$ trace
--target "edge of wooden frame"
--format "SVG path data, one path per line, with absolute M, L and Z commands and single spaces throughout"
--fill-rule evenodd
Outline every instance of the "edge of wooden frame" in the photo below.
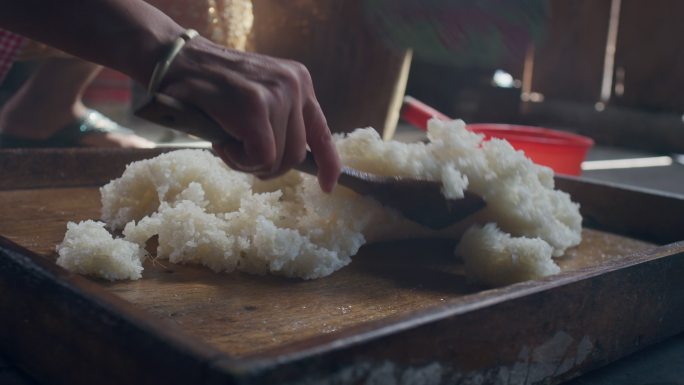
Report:
M 684 243 L 675 243 L 632 256 L 613 267 L 600 266 L 466 296 L 440 307 L 382 320 L 289 344 L 250 357 L 232 358 L 186 333 L 171 323 L 153 317 L 84 278 L 68 272 L 32 252 L 0 237 L 0 314 L 13 314 L 9 317 L 0 317 L 0 347 L 18 364 L 39 378 L 66 383 L 161 383 L 232 383 L 334 381 L 369 378 L 383 371 L 399 377 L 429 369 L 457 384 L 478 376 L 492 379 L 507 375 L 515 380 L 524 372 L 526 382 L 546 373 L 555 382 L 565 380 L 684 330 L 684 284 L 680 278 L 684 272 Z M 684 197 L 559 177 L 556 186 L 571 193 L 592 226 L 661 243 L 683 238 Z M 168 151 L 164 149 L 151 151 L 72 151 L 67 169 L 76 170 L 85 162 L 105 162 L 104 171 L 120 173 L 128 162 Z M 573 362 L 533 362 L 534 352 L 559 338 L 577 351 Z M 610 309 L 600 319 L 583 319 L 572 323 L 574 330 L 557 330 L 562 321 L 591 302 Z M 525 328 L 542 319 L 548 340 L 522 346 Z M 55 180 L 74 186 L 65 174 L 44 178 L 34 174 L 33 185 L 23 184 L 19 188 L 55 186 Z M 495 315 L 515 308 L 521 315 L 512 328 Z M 599 334 L 615 329 L 612 341 L 593 340 L 584 332 L 594 327 Z M 503 365 L 498 368 L 482 367 L 474 357 L 493 355 Z M 616 310 L 615 294 L 629 291 L 631 307 Z M 541 316 L 535 311 L 546 310 L 552 301 L 564 304 L 558 311 Z M 89 175 L 75 182 L 92 186 L 103 182 Z M 423 353 L 412 357 L 403 352 L 403 345 L 410 345 Z M 65 168 L 53 150 L 52 169 Z M 50 173 L 36 161 L 29 169 L 39 173 Z M 643 282 L 644 274 L 663 277 L 657 282 Z M 443 340 L 435 340 L 434 328 L 445 331 Z M 32 162 L 30 154 L 20 153 L 16 159 Z M 491 320 L 492 325 L 474 322 L 476 313 L 480 319 Z M 582 345 L 587 352 L 582 360 L 578 359 Z M 43 350 L 39 360 L 35 354 L 36 345 Z M 553 372 L 546 372 L 550 364 L 557 365 Z M 596 298 L 586 298 L 586 292 L 593 292 Z M 0 157 L 3 168 L 9 159 Z M 490 351 L 494 343 L 503 348 Z
M 85 278 L 68 272 L 26 249 L 0 238 L 0 294 L 0 312 L 14 316 L 0 318 L 0 345 L 16 363 L 39 378 L 66 383 L 296 383 L 341 380 L 353 374 L 355 380 L 367 378 L 390 367 L 399 378 L 411 370 L 438 365 L 441 373 L 466 382 L 478 376 L 490 377 L 511 376 L 517 366 L 527 362 L 526 375 L 556 383 L 573 377 L 684 330 L 684 243 L 663 246 L 628 257 L 616 265 L 598 266 L 465 296 L 442 306 L 373 322 L 292 343 L 247 357 L 230 357 L 166 321 L 157 319 Z M 569 362 L 529 362 L 545 346 L 559 339 L 570 349 Z M 606 314 L 583 313 L 579 310 L 587 306 L 606 306 Z M 619 309 L 624 301 L 614 300 L 617 293 L 629 293 L 630 308 Z M 660 276 L 657 282 L 644 282 L 642 276 Z M 547 340 L 529 341 L 531 335 L 547 335 Z M 501 314 L 520 314 L 518 319 L 503 319 Z M 501 364 L 495 368 L 481 366 L 492 360 Z M 564 369 L 548 373 L 550 363 Z M 401 346 L 410 346 L 412 355 L 407 354 Z M 36 346 L 41 346 L 42 355 L 35 355 Z M 530 330 L 542 326 L 544 332 Z M 575 322 L 567 322 L 574 314 Z M 474 357 L 490 357 L 479 361 Z
M 560 383 L 674 335 L 684 330 L 684 282 L 680 278 L 684 270 L 684 241 L 631 256 L 618 265 L 592 267 L 579 272 L 566 273 L 538 281 L 525 282 L 503 288 L 464 297 L 463 301 L 350 328 L 331 335 L 324 335 L 282 346 L 239 361 L 223 361 L 218 362 L 228 372 L 247 372 L 246 378 L 252 383 L 334 383 L 361 382 L 380 373 L 393 375 L 397 381 L 412 373 L 438 371 L 444 383 L 469 384 L 476 380 L 486 383 Z M 581 308 L 598 305 L 606 307 L 606 313 L 577 314 Z M 616 293 L 628 293 L 629 308 L 622 308 L 626 301 L 615 300 Z M 645 282 L 642 277 L 655 274 L 662 278 L 657 282 Z M 501 314 L 517 314 L 519 319 L 503 319 Z M 546 336 L 533 342 L 526 338 L 534 335 Z M 484 362 L 498 362 L 496 367 L 485 366 Z M 412 347 L 409 355 L 402 347 Z

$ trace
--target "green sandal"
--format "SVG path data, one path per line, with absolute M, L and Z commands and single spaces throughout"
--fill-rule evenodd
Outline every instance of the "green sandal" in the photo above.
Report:
M 19 138 L 9 135 L 0 133 L 0 148 L 53 148 L 76 147 L 83 147 L 81 141 L 84 136 L 96 134 L 116 133 L 126 135 L 134 135 L 133 131 L 118 124 L 97 111 L 88 109 L 82 117 L 64 127 L 51 137 L 46 139 L 33 139 Z

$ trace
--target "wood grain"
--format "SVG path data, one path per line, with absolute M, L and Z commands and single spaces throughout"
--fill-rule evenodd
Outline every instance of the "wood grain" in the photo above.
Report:
M 684 323 L 684 242 L 654 248 L 653 244 L 679 239 L 684 218 L 684 199 L 565 178 L 556 181 L 580 202 L 589 224 L 602 230 L 585 229 L 583 243 L 560 260 L 563 274 L 495 289 L 479 287 L 464 280 L 460 264 L 452 258 L 453 241 L 408 241 L 365 246 L 349 266 L 322 280 L 305 281 L 241 274 L 217 274 L 200 267 L 156 264 L 148 261 L 142 281 L 107 283 L 68 273 L 54 264 L 54 247 L 62 238 L 67 221 L 98 217 L 99 209 L 98 181 L 105 177 L 101 174 L 79 180 L 79 188 L 66 178 L 109 159 L 111 166 L 101 168 L 110 179 L 120 173 L 127 160 L 145 155 L 139 152 L 97 158 L 97 154 L 75 151 L 60 175 L 35 174 L 30 179 L 44 188 L 31 188 L 26 181 L 4 184 L 0 199 L 0 351 L 39 379 L 57 383 L 192 383 L 205 384 L 409 382 L 415 379 L 430 383 L 559 383 L 682 331 Z M 3 170 L 12 175 L 27 175 L 26 170 Z M 58 153 L 52 151 L 50 160 L 59 161 Z
M 170 149 L 128 149 L 106 148 L 69 148 L 67 149 L 0 149 L 0 190 L 30 188 L 70 186 L 92 186 L 105 184 L 114 177 L 121 174 L 127 164 L 135 160 L 153 157 Z
M 161 319 L 169 320 L 233 357 L 253 356 L 259 352 L 319 335 L 333 333 L 349 327 L 459 301 L 462 296 L 477 293 L 484 288 L 467 282 L 458 259 L 453 256 L 454 240 L 415 240 L 366 246 L 354 257 L 351 265 L 323 279 L 307 281 L 269 276 L 255 276 L 243 273 L 217 274 L 204 267 L 176 265 L 165 261 L 147 260 L 143 280 L 112 283 L 94 280 L 110 291 Z M 99 193 L 97 188 L 60 188 L 0 192 L 0 211 L 8 214 L 0 222 L 0 234 L 54 261 L 54 247 L 62 240 L 67 222 L 99 217 Z M 614 262 L 627 255 L 653 247 L 652 244 L 586 228 L 582 245 L 570 251 L 559 261 L 565 272 Z M 11 218 L 23 218 L 19 222 Z

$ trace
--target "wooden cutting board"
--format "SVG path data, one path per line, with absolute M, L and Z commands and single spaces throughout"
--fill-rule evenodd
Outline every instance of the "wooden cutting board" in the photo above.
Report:
M 174 382 L 181 383 L 267 382 L 274 383 L 345 383 L 378 380 L 410 383 L 422 379 L 429 383 L 471 383 L 479 378 L 485 383 L 559 383 L 684 329 L 684 243 L 655 246 L 684 238 L 684 199 L 566 179 L 557 182 L 582 203 L 586 222 L 582 244 L 558 260 L 563 272 L 557 276 L 491 290 L 467 281 L 453 253 L 453 240 L 411 240 L 365 246 L 348 266 L 326 278 L 310 281 L 234 273 L 215 273 L 205 268 L 147 260 L 142 280 L 112 283 L 73 275 L 54 265 L 54 248 L 63 238 L 67 221 L 99 218 L 100 201 L 97 185 L 120 174 L 123 164 L 133 158 L 155 155 L 149 152 L 114 151 L 106 154 L 85 151 L 47 152 L 40 154 L 13 153 L 0 156 L 4 166 L 11 161 L 17 171 L 0 181 L 0 253 L 0 350 L 40 378 L 70 383 Z M 68 164 L 97 169 L 89 180 Z

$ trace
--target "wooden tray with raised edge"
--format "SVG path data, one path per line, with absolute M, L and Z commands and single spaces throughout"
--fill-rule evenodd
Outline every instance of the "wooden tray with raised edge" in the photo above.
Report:
M 581 203 L 586 226 L 583 243 L 560 260 L 562 274 L 491 290 L 466 282 L 453 255 L 451 242 L 405 241 L 364 247 L 349 266 L 324 279 L 305 281 L 238 273 L 216 274 L 205 268 L 147 262 L 142 281 L 109 283 L 69 273 L 54 264 L 54 247 L 63 237 L 66 221 L 99 218 L 99 185 L 119 176 L 127 162 L 157 155 L 160 150 L 81 150 L 1 150 L 0 158 L 0 353 L 45 383 L 92 384 L 151 383 L 216 384 L 233 383 L 314 384 L 378 383 L 525 384 L 562 382 L 684 330 L 684 241 L 684 203 L 684 198 L 558 177 L 557 185 Z

